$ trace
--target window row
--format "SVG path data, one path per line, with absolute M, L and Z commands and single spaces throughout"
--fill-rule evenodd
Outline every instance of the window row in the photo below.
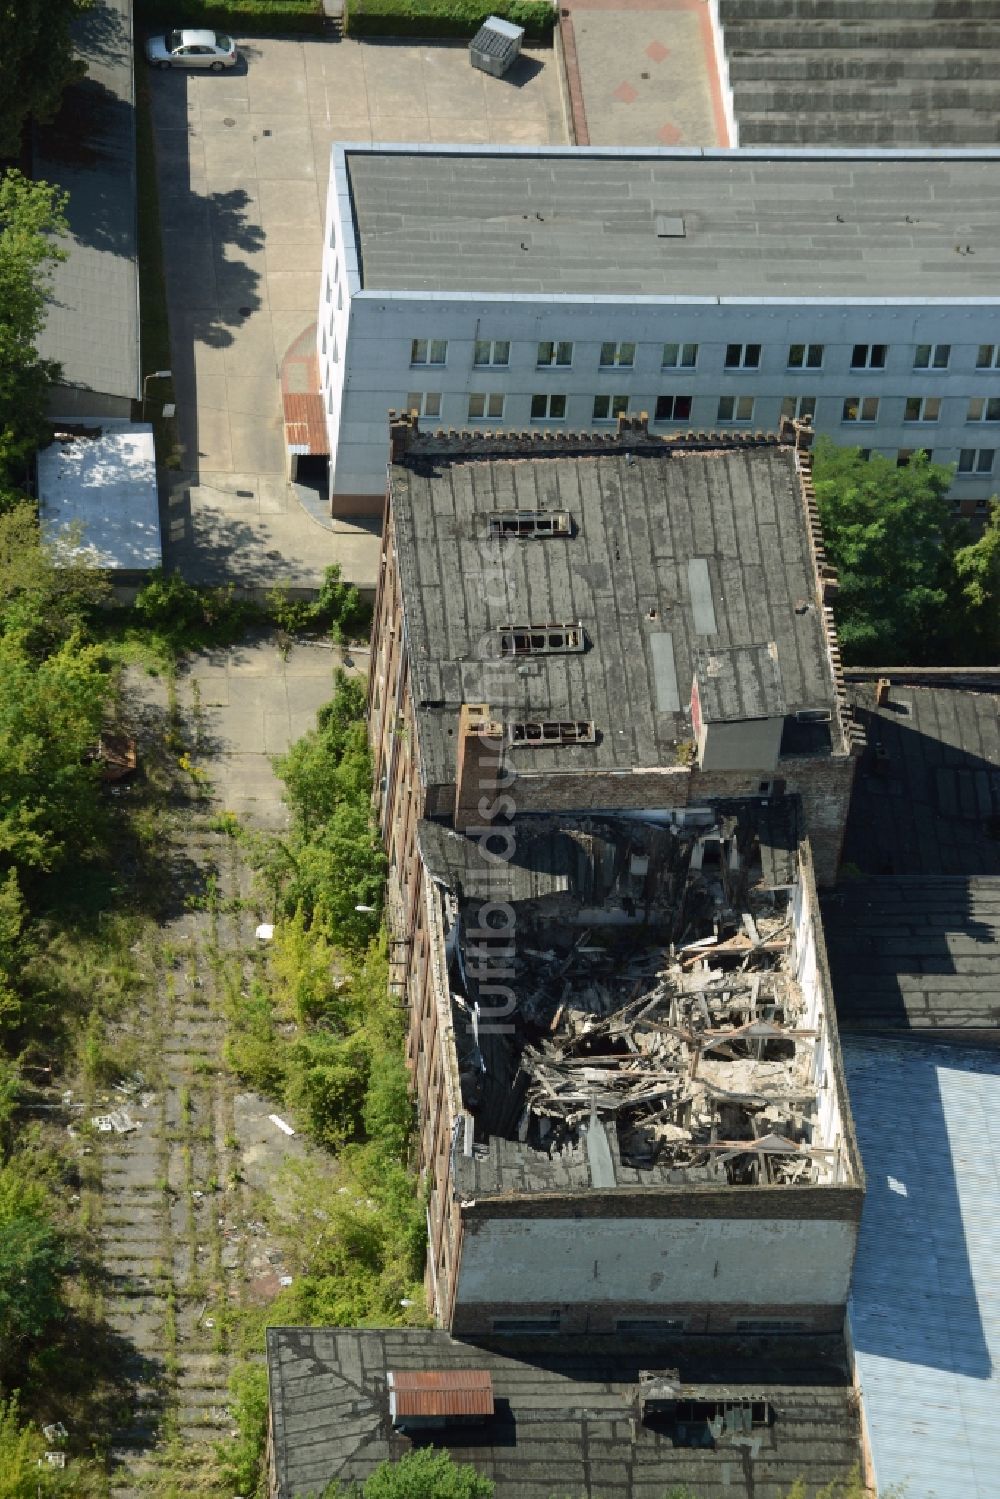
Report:
M 495 339 L 479 339 L 474 342 L 473 364 L 477 368 L 507 368 L 510 362 L 511 341 Z M 763 346 L 758 343 L 734 343 L 725 345 L 724 368 L 729 372 L 754 371 L 760 368 Z M 788 345 L 786 367 L 791 370 L 818 370 L 824 367 L 827 346 L 819 342 Z M 542 341 L 537 344 L 536 368 L 569 368 L 573 365 L 574 345 L 573 341 Z M 447 360 L 448 340 L 414 338 L 411 342 L 411 366 L 444 366 Z M 850 367 L 854 371 L 882 370 L 886 367 L 889 345 L 874 343 L 852 345 Z M 925 344 L 915 346 L 913 370 L 941 371 L 949 369 L 952 349 L 950 344 Z M 699 346 L 695 343 L 664 343 L 661 354 L 661 369 L 693 369 L 697 367 Z M 605 369 L 634 367 L 637 345 L 633 342 L 606 342 L 601 344 L 598 365 Z M 1000 344 L 978 345 L 976 369 L 1000 370 Z
M 499 392 L 471 392 L 467 398 L 467 420 L 475 422 L 485 420 L 502 421 L 505 413 L 506 394 Z M 671 394 L 656 396 L 653 417 L 654 422 L 687 422 L 691 420 L 694 398 L 691 394 Z M 880 397 L 856 395 L 842 400 L 840 421 L 847 424 L 873 424 L 878 421 L 881 405 Z M 566 419 L 569 396 L 565 393 L 545 392 L 530 395 L 530 417 L 532 421 L 562 421 Z M 718 398 L 715 421 L 725 423 L 753 423 L 757 402 L 755 397 L 726 395 Z M 906 424 L 936 423 L 940 417 L 941 398 L 913 396 L 905 399 L 902 421 Z M 612 421 L 629 411 L 631 398 L 627 393 L 593 395 L 591 418 L 593 422 Z M 442 417 L 442 392 L 412 392 L 407 395 L 407 409 L 423 417 L 435 419 Z M 817 397 L 801 395 L 785 397 L 780 406 L 780 417 L 798 419 L 816 417 Z M 1000 422 L 1000 399 L 975 398 L 969 403 L 966 422 Z

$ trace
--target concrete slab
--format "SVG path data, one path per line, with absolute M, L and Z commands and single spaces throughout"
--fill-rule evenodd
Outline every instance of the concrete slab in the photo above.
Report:
M 374 139 L 565 144 L 553 51 L 528 52 L 513 82 L 497 82 L 470 68 L 465 45 L 254 38 L 239 41 L 247 66 L 222 75 L 158 73 L 150 80 L 161 196 L 175 394 L 183 451 L 183 469 L 165 478 L 162 511 L 167 564 L 202 582 L 232 578 L 251 586 L 316 586 L 327 563 L 339 560 L 347 578 L 370 587 L 377 570 L 378 542 L 374 529 L 325 526 L 307 513 L 286 484 L 278 380 L 281 359 L 316 314 L 331 143 Z

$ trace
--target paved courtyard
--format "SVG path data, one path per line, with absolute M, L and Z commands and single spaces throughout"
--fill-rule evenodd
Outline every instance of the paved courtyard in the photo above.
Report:
M 566 144 L 553 51 L 527 52 L 507 79 L 496 80 L 470 68 L 466 47 L 310 39 L 256 39 L 240 44 L 246 60 L 228 75 L 157 73 L 150 78 L 159 178 L 175 394 L 183 453 L 181 469 L 169 472 L 164 533 L 167 560 L 195 581 L 236 581 L 248 585 L 315 586 L 328 562 L 339 560 L 349 580 L 372 581 L 378 550 L 372 528 L 322 521 L 306 513 L 285 481 L 278 375 L 283 354 L 316 315 L 330 146 L 335 140 L 542 144 Z

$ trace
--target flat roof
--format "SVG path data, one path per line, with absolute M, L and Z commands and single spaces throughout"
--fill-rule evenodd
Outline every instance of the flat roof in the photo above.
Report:
M 391 147 L 342 147 L 357 238 L 358 265 L 363 290 L 380 291 L 616 297 L 773 298 L 895 299 L 978 298 L 996 302 L 1000 262 L 1000 152 L 769 151 Z
M 69 255 L 54 268 L 45 325 L 38 340 L 39 354 L 62 365 L 61 384 L 121 399 L 138 399 L 140 392 L 134 67 L 131 0 L 98 0 L 75 18 L 71 28 L 77 55 L 87 64 L 86 76 L 66 86 L 58 115 L 50 124 L 34 127 L 33 175 L 68 191 L 69 238 L 59 242 Z M 52 404 L 58 412 L 58 390 Z
M 362 1482 L 384 1461 L 399 1461 L 415 1444 L 391 1426 L 387 1377 L 389 1370 L 489 1370 L 497 1413 L 482 1425 L 451 1427 L 434 1434 L 433 1442 L 496 1483 L 496 1499 L 551 1499 L 554 1493 L 589 1499 L 659 1499 L 668 1489 L 688 1487 L 702 1499 L 784 1499 L 800 1477 L 812 1492 L 832 1482 L 844 1483 L 859 1459 L 858 1421 L 838 1339 L 810 1338 L 798 1352 L 774 1339 L 707 1346 L 687 1340 L 534 1337 L 528 1346 L 512 1338 L 488 1345 L 458 1342 L 441 1330 L 305 1328 L 268 1328 L 266 1338 L 276 1480 L 275 1499 L 313 1499 L 335 1478 L 346 1486 Z M 685 1399 L 768 1401 L 773 1418 L 750 1436 L 722 1435 L 710 1446 L 675 1445 L 670 1421 L 647 1426 L 638 1417 L 639 1374 L 667 1366 L 680 1369 Z
M 43 527 L 50 540 L 70 540 L 73 552 L 92 560 L 97 567 L 113 572 L 140 572 L 159 567 L 162 559 L 153 431 L 150 424 L 133 424 L 121 419 L 102 419 L 73 425 L 74 434 L 85 424 L 95 436 L 74 435 L 65 441 L 56 441 L 37 455 L 40 513 Z
M 627 450 L 614 438 L 580 443 L 580 450 L 547 457 L 544 443 L 512 434 L 505 441 L 510 457 L 488 456 L 488 442 L 415 438 L 412 453 L 391 468 L 391 502 L 423 771 L 429 784 L 454 783 L 459 705 L 486 701 L 504 723 L 570 719 L 594 724 L 594 742 L 538 747 L 518 742 L 509 751 L 517 772 L 671 767 L 681 763 L 678 746 L 691 741 L 690 699 L 696 651 L 774 641 L 787 712 L 835 709 L 836 694 L 795 453 L 779 443 L 705 443 L 701 449 L 647 437 L 641 450 Z M 502 656 L 504 632 L 520 627 L 572 627 L 582 630 L 581 649 Z M 566 534 L 491 537 L 491 518 L 515 511 L 569 515 Z M 827 724 L 826 754 L 839 743 Z
M 843 1047 L 850 1097 L 867 1178 L 867 1193 L 854 1272 L 849 1317 L 878 1493 L 901 1492 L 928 1499 L 993 1499 L 997 1492 L 997 1411 L 1000 1406 L 1000 1259 L 995 1251 L 1000 1213 L 1000 1160 L 995 1123 L 1000 1115 L 1000 1058 L 997 1053 L 920 1043 L 844 1037 Z

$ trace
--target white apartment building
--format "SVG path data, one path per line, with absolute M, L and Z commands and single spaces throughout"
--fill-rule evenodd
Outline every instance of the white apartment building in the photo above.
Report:
M 385 489 L 388 410 L 416 409 L 434 429 L 612 428 L 619 413 L 646 411 L 653 431 L 774 430 L 783 413 L 805 415 L 837 442 L 905 461 L 918 449 L 956 467 L 953 495 L 957 508 L 974 515 L 1000 484 L 1000 150 L 706 150 L 334 145 L 316 345 L 329 444 L 329 493 L 334 514 L 380 512 Z

